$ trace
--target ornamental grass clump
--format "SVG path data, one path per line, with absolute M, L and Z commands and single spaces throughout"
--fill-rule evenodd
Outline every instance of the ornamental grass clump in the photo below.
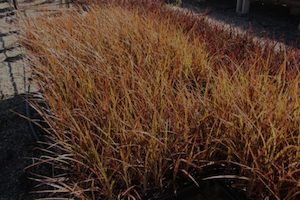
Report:
M 230 46 L 241 46 L 243 58 L 228 50 L 226 44 L 218 50 L 210 46 L 212 41 L 216 44 L 225 44 L 224 38 L 236 37 L 203 23 L 201 30 L 195 28 L 202 19 L 186 14 L 174 14 L 176 11 L 152 5 L 148 11 L 141 6 L 92 6 L 89 12 L 70 11 L 53 18 L 43 17 L 24 22 L 25 29 L 23 43 L 30 55 L 35 75 L 50 111 L 36 105 L 48 127 L 44 129 L 51 135 L 53 145 L 48 148 L 46 158 L 48 162 L 68 173 L 43 180 L 55 190 L 46 190 L 54 196 L 66 196 L 81 199 L 146 199 L 151 193 L 175 190 L 187 181 L 197 185 L 204 178 L 212 178 L 217 175 L 226 179 L 227 175 L 234 175 L 234 181 L 238 187 L 245 187 L 247 195 L 260 199 L 267 197 L 293 199 L 299 195 L 300 139 L 300 76 L 295 59 L 295 51 L 274 52 L 270 46 L 264 49 L 257 44 L 251 43 L 249 38 L 238 40 Z M 249 45 L 236 44 L 249 40 Z M 219 169 L 212 174 L 210 168 Z M 190 27 L 193 20 L 199 22 Z

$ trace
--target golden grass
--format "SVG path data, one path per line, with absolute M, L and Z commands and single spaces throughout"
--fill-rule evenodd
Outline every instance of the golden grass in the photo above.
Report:
M 202 21 L 191 16 L 179 15 L 161 8 L 152 8 L 146 11 L 135 7 L 128 8 L 113 6 L 109 7 L 94 7 L 87 13 L 74 12 L 64 13 L 62 17 L 32 19 L 24 23 L 26 30 L 23 43 L 32 57 L 35 73 L 47 102 L 51 109 L 51 115 L 40 108 L 40 112 L 49 126 L 49 131 L 64 154 L 49 160 L 57 167 L 66 167 L 73 173 L 66 176 L 70 179 L 58 178 L 56 182 L 51 182 L 57 193 L 62 193 L 82 199 L 145 199 L 149 191 L 162 191 L 167 187 L 189 181 L 195 182 L 209 176 L 209 166 L 225 164 L 227 170 L 220 170 L 219 175 L 231 174 L 248 177 L 249 181 L 245 183 L 248 195 L 260 200 L 269 195 L 277 199 L 295 199 L 300 192 L 299 186 L 300 152 L 300 75 L 297 62 L 289 60 L 293 53 L 289 51 L 275 54 L 270 46 L 264 50 L 249 39 L 235 37 L 205 24 L 191 25 L 193 20 Z M 229 52 L 228 45 L 232 47 L 240 46 L 241 59 L 235 52 L 236 48 Z M 225 37 L 230 39 L 235 44 L 226 44 Z M 241 44 L 244 41 L 249 41 L 248 45 Z M 216 44 L 224 47 L 218 49 Z M 203 26 L 196 30 L 195 26 Z

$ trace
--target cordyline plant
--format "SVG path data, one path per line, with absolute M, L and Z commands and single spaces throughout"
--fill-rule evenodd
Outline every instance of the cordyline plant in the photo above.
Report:
M 81 199 L 146 199 L 150 192 L 162 192 L 168 188 L 175 189 L 185 182 L 197 183 L 207 177 L 233 177 L 244 181 L 234 181 L 241 187 L 246 187 L 246 195 L 255 199 L 263 199 L 269 197 L 276 199 L 296 199 L 300 192 L 299 177 L 300 161 L 300 92 L 299 51 L 290 49 L 277 51 L 268 43 L 263 47 L 258 43 L 253 42 L 250 36 L 242 36 L 207 24 L 203 18 L 189 13 L 182 13 L 158 3 L 148 2 L 140 4 L 116 1 L 108 4 L 102 0 L 101 4 L 91 6 L 88 12 L 74 11 L 67 12 L 58 17 L 47 18 L 47 16 L 23 21 L 25 29 L 23 43 L 31 58 L 35 76 L 51 112 L 40 106 L 35 106 L 48 126 L 45 130 L 52 136 L 52 144 L 47 151 L 46 161 L 52 163 L 57 168 L 62 168 L 68 172 L 62 176 L 48 178 L 42 181 L 55 189 L 49 191 L 54 196 L 66 196 Z M 219 169 L 216 174 L 211 173 L 213 167 Z

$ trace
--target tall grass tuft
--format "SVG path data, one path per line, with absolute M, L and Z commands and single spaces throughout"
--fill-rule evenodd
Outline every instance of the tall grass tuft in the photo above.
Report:
M 36 77 L 52 113 L 37 108 L 49 126 L 47 131 L 52 135 L 54 144 L 59 146 L 60 150 L 53 153 L 53 158 L 46 157 L 57 167 L 67 167 L 69 174 L 47 182 L 54 188 L 52 193 L 76 197 L 80 199 L 146 199 L 151 192 L 162 192 L 167 189 L 175 189 L 185 182 L 192 182 L 196 184 L 204 178 L 213 178 L 217 175 L 236 175 L 237 179 L 241 176 L 247 182 L 235 181 L 245 187 L 249 197 L 262 199 L 268 196 L 277 199 L 296 199 L 300 192 L 299 177 L 300 161 L 300 78 L 298 58 L 299 52 L 292 50 L 275 52 L 272 46 L 263 47 L 252 41 L 249 36 L 238 36 L 209 25 L 201 18 L 188 14 L 180 14 L 161 5 L 154 4 L 150 7 L 107 4 L 103 6 L 93 6 L 89 12 L 70 11 L 59 17 L 47 18 L 37 18 L 24 22 L 25 29 L 23 43 L 31 57 Z M 219 168 L 217 174 L 211 172 L 213 168 Z

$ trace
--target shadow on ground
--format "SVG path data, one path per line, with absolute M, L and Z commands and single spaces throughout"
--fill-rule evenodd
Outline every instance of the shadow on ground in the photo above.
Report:
M 243 16 L 239 15 L 235 12 L 236 4 L 236 0 L 209 0 L 201 2 L 200 3 L 195 0 L 183 0 L 183 7 L 189 8 L 202 13 L 206 13 L 210 17 L 224 23 L 232 25 L 233 27 L 237 27 L 245 31 L 251 31 L 254 36 L 263 37 L 267 37 L 283 43 L 300 49 L 300 32 L 297 28 L 300 18 L 300 16 L 293 16 L 289 14 L 289 8 L 280 5 L 268 4 L 263 4 L 260 2 L 255 2 L 251 3 L 250 11 L 249 14 Z
M 36 144 L 34 137 L 30 128 L 28 120 L 24 119 L 14 112 L 24 115 L 26 115 L 26 105 L 24 97 L 19 95 L 9 99 L 0 101 L 0 200 L 29 200 L 33 199 L 29 193 L 32 189 L 33 183 L 28 179 L 28 175 L 23 169 L 32 163 L 31 158 L 34 154 L 34 147 Z

